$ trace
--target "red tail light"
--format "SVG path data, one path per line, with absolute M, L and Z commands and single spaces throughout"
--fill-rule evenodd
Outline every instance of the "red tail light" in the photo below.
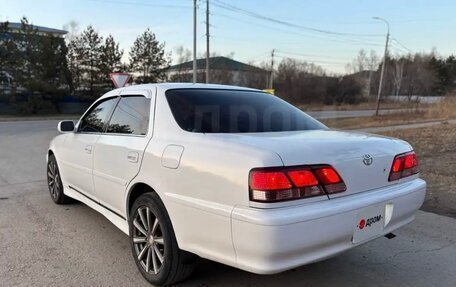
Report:
M 320 168 L 315 170 L 315 172 L 320 180 L 321 180 L 323 184 L 327 185 L 330 184 L 334 184 L 342 182 L 339 176 L 335 170 L 331 167 L 326 167 L 324 168 Z
M 411 152 L 397 155 L 394 159 L 389 177 L 389 181 L 392 181 L 415 174 L 419 172 L 419 165 L 418 160 L 415 153 L 413 151 Z
M 267 168 L 253 169 L 250 173 L 250 198 L 252 201 L 265 202 L 272 202 L 290 200 L 316 196 L 345 191 L 346 187 L 343 181 L 335 170 L 335 169 L 327 165 L 321 165 L 317 166 L 288 167 L 280 168 Z
M 303 169 L 305 170 L 294 170 L 290 171 L 287 173 L 288 175 L 291 179 L 296 187 L 300 188 L 301 187 L 305 187 L 318 185 L 318 181 L 311 170 L 307 169 Z
M 251 183 L 252 189 L 265 190 L 269 190 L 288 189 L 292 187 L 291 183 L 284 173 L 280 172 L 273 171 L 269 172 L 266 171 L 264 172 L 259 171 L 251 174 Z

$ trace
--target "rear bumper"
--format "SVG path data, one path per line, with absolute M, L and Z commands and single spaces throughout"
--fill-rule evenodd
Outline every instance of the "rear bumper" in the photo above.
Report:
M 236 263 L 238 268 L 260 274 L 271 274 L 280 272 L 309 263 L 322 260 L 379 237 L 392 231 L 412 221 L 415 213 L 421 206 L 425 198 L 426 183 L 419 178 L 411 181 L 380 189 L 353 195 L 310 204 L 283 208 L 269 209 L 260 209 L 245 207 L 235 207 L 232 214 L 232 230 L 233 242 L 236 253 Z M 385 226 L 382 234 L 357 244 L 352 244 L 352 237 L 357 225 L 359 212 L 369 206 L 385 204 Z

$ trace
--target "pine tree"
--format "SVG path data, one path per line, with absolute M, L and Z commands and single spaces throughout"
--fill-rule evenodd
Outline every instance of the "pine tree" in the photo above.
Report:
M 154 32 L 153 34 L 149 28 L 145 32 L 136 39 L 133 46 L 130 51 L 130 69 L 135 73 L 139 74 L 137 82 L 145 83 L 152 82 L 157 82 L 165 79 L 166 76 L 164 71 L 169 65 L 170 61 L 165 56 L 164 43 L 160 43 L 156 38 Z
M 10 60 L 12 55 L 11 53 L 12 51 L 15 47 L 14 41 L 12 41 L 12 37 L 9 33 L 9 22 L 2 22 L 4 23 L 0 23 L 0 72 L 4 72 L 6 73 L 11 68 L 10 64 L 11 64 Z
M 17 50 L 17 46 L 14 37 L 9 29 L 9 22 L 0 23 L 0 72 L 3 79 L 4 77 L 5 84 L 11 80 L 17 73 L 18 68 L 16 64 L 19 60 L 20 56 Z M 11 86 L 8 86 L 6 90 L 1 90 L 3 95 L 5 100 L 9 95 L 9 101 L 13 103 L 15 102 L 15 93 L 16 87 L 14 81 L 13 81 Z
M 69 80 L 70 92 L 73 94 L 77 94 L 81 90 L 83 81 L 82 68 L 82 59 L 83 47 L 82 43 L 79 38 L 79 36 L 74 36 L 69 40 L 67 57 L 68 67 L 70 74 L 70 82 Z
M 91 99 L 94 99 L 100 96 L 103 92 L 103 76 L 102 71 L 103 39 L 90 25 L 80 35 L 71 40 L 69 46 L 70 52 L 68 57 L 70 68 L 73 78 L 72 82 L 73 90 L 82 95 L 87 96 Z
M 53 36 L 52 35 L 41 36 L 39 43 L 39 56 L 38 60 L 40 64 L 37 77 L 40 83 L 36 90 L 49 98 L 54 104 L 58 112 L 58 102 L 65 93 L 66 95 L 69 89 L 68 84 L 70 80 L 70 73 L 68 69 L 67 59 L 66 58 L 68 51 L 67 47 L 63 38 Z
M 103 50 L 102 57 L 101 56 L 102 62 L 102 69 L 103 77 L 108 88 L 112 88 L 112 83 L 109 77 L 109 73 L 116 72 L 121 72 L 123 67 L 121 61 L 123 54 L 123 50 L 119 50 L 119 44 L 115 42 L 114 38 L 110 34 L 105 40 L 102 50 Z
M 30 24 L 27 18 L 23 17 L 21 20 L 21 26 L 19 34 L 16 35 L 17 39 L 16 44 L 17 48 L 14 52 L 20 54 L 15 57 L 18 69 L 16 74 L 14 75 L 14 79 L 18 86 L 25 89 L 25 90 L 29 95 L 39 83 L 38 82 L 37 75 L 40 63 L 39 58 L 40 49 L 39 48 L 39 37 L 36 28 Z

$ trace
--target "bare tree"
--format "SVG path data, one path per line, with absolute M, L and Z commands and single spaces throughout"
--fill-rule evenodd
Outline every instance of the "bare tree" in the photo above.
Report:
M 418 53 L 413 55 L 411 54 L 404 56 L 397 56 L 390 58 L 387 71 L 388 69 L 385 85 L 388 90 L 392 91 L 392 94 L 397 95 L 407 95 L 409 101 L 413 100 L 415 95 L 425 96 L 431 94 L 435 85 L 437 78 L 436 72 L 432 69 L 431 62 L 433 58 L 433 54 Z
M 333 97 L 328 94 L 337 93 L 337 79 L 335 78 L 327 77 L 325 70 L 321 67 L 311 63 L 294 59 L 286 58 L 279 63 L 275 80 L 275 87 L 277 91 L 277 95 L 285 99 L 290 102 L 297 104 L 302 104 L 307 103 L 328 101 L 326 100 Z
M 65 40 L 68 42 L 72 41 L 78 36 L 79 32 L 79 25 L 76 21 L 72 20 L 71 21 L 63 25 L 63 29 L 69 32 L 65 35 Z
M 401 59 L 396 60 L 394 64 L 393 75 L 393 83 L 394 91 L 393 91 L 395 96 L 399 96 L 401 88 L 402 81 L 403 77 L 404 71 L 405 60 L 401 58 Z
M 353 72 L 355 73 L 364 71 L 368 69 L 369 60 L 367 54 L 367 53 L 364 49 L 360 49 L 357 56 L 353 61 L 352 64 L 353 68 Z
M 375 50 L 371 50 L 369 54 L 369 56 L 367 60 L 367 65 L 369 72 L 369 76 L 367 88 L 367 97 L 370 97 L 372 84 L 373 72 L 376 71 L 377 71 L 379 63 L 380 63 L 380 59 L 376 53 Z
M 269 67 L 269 64 L 263 61 L 260 65 L 261 69 L 266 72 L 254 71 L 249 71 L 245 73 L 242 80 L 243 80 L 241 85 L 244 86 L 253 88 L 262 89 L 266 88 L 268 85 L 268 81 L 270 76 L 270 72 L 268 71 Z M 248 64 L 252 66 L 256 66 L 254 62 L 249 62 Z
M 187 62 L 191 60 L 192 51 L 187 48 L 182 47 L 184 46 L 179 46 L 175 49 L 176 59 L 176 64 L 179 64 Z
M 190 61 L 192 56 L 192 51 L 182 46 L 178 46 L 175 50 L 175 54 L 176 64 L 178 65 Z M 168 79 L 169 81 L 178 82 L 190 82 L 193 80 L 192 79 L 188 73 L 188 70 L 181 67 L 177 70 L 175 74 L 174 74 Z

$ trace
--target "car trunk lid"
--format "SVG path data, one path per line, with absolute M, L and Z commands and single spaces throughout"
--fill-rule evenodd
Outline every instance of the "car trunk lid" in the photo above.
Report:
M 345 196 L 394 184 L 388 178 L 395 155 L 409 151 L 411 147 L 405 141 L 370 134 L 330 130 L 311 130 L 307 131 L 278 132 L 264 133 L 226 134 L 211 134 L 216 137 L 222 137 L 226 140 L 251 145 L 277 153 L 282 159 L 284 166 L 329 164 L 335 168 L 345 182 L 347 189 L 344 193 L 330 194 L 330 198 Z

